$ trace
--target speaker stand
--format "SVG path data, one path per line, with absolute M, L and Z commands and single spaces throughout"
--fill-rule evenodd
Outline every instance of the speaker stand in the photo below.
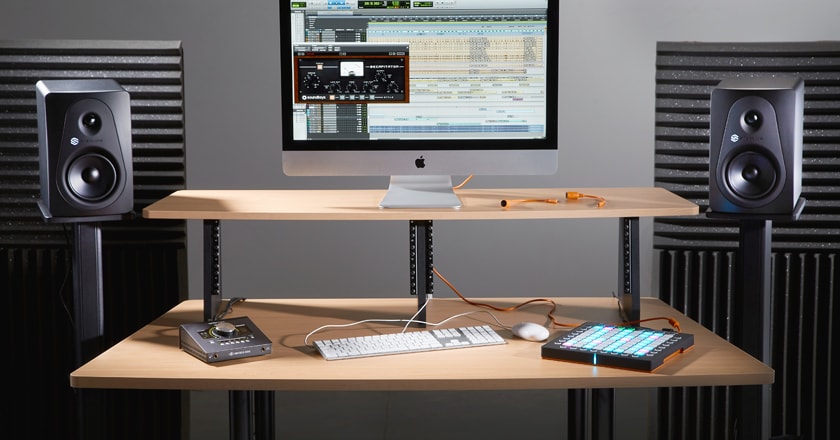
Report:
M 101 222 L 131 219 L 134 213 L 80 217 L 54 217 L 44 202 L 39 199 L 38 206 L 46 223 L 72 224 L 74 229 L 74 246 L 72 263 L 73 277 L 73 311 L 75 368 L 80 367 L 104 351 L 105 347 L 104 334 L 104 311 L 102 265 L 102 253 Z M 102 417 L 105 413 L 105 390 L 89 389 L 75 389 L 77 409 L 78 438 L 88 440 L 106 439 L 105 424 L 101 423 Z
M 73 265 L 74 279 L 74 315 L 77 367 L 81 366 L 102 352 L 105 348 L 104 337 L 104 316 L 102 276 L 101 225 L 95 223 L 74 223 L 75 236 Z M 101 418 L 104 414 L 104 396 L 102 390 L 82 389 L 77 390 L 77 410 L 80 438 L 89 439 L 105 439 L 105 434 Z
M 74 278 L 74 318 L 76 334 L 76 350 L 77 368 L 92 359 L 104 350 L 104 317 L 102 275 L 101 230 L 100 223 L 75 223 L 74 228 L 75 237 L 73 266 Z
M 46 223 L 65 224 L 73 224 L 74 230 L 73 278 L 74 282 L 74 318 L 76 349 L 76 367 L 78 368 L 104 351 L 104 319 L 102 273 L 102 256 L 101 221 L 131 220 L 136 216 L 133 211 L 122 214 L 96 215 L 73 217 L 54 217 L 42 199 L 37 204 Z
M 806 199 L 799 198 L 792 213 L 779 215 L 737 214 L 716 213 L 708 211 L 707 216 L 715 218 L 734 219 L 739 221 L 739 257 L 736 269 L 738 277 L 738 294 L 734 301 L 732 342 L 754 357 L 772 368 L 771 348 L 772 334 L 771 320 L 772 316 L 771 261 L 772 235 L 772 220 L 796 221 L 804 209 Z M 765 440 L 770 438 L 771 424 L 772 394 L 771 384 L 736 387 L 735 391 L 736 401 L 736 425 L 733 427 L 735 438 Z
M 767 365 L 771 365 L 770 343 L 772 336 L 770 323 L 772 294 L 770 287 L 770 269 L 772 234 L 772 220 L 763 220 L 746 219 L 740 221 L 739 245 L 740 255 L 738 267 L 740 294 L 735 297 L 735 315 L 739 320 L 733 324 L 733 342 L 742 349 Z M 739 424 L 736 438 L 753 438 L 761 440 L 770 438 L 771 384 L 740 387 L 738 391 L 739 401 L 737 408 Z

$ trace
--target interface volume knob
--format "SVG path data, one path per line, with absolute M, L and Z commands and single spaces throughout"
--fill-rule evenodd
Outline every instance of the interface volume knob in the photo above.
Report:
M 224 337 L 229 337 L 233 336 L 236 332 L 236 328 L 234 324 L 227 322 L 218 322 L 213 328 L 214 333 Z

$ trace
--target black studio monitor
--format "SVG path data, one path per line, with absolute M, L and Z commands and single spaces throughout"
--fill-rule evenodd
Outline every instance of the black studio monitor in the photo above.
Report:
M 721 81 L 711 94 L 709 178 L 709 207 L 712 212 L 730 214 L 763 215 L 789 214 L 794 212 L 801 193 L 804 95 L 804 81 L 797 77 L 778 78 L 734 78 Z
M 79 79 L 75 80 L 40 80 L 36 85 L 41 195 L 40 207 L 45 218 L 50 219 L 100 218 L 131 213 L 134 204 L 131 132 L 131 111 L 129 94 L 116 81 L 108 79 Z

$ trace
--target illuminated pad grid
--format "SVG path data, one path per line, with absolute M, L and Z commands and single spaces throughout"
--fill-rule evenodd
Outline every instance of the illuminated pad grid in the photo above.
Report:
M 665 330 L 655 330 L 639 327 L 614 325 L 595 322 L 585 322 L 563 335 L 543 345 L 541 352 L 543 358 L 572 361 L 582 363 L 647 371 L 653 371 L 673 356 L 685 351 L 694 345 L 693 334 L 681 333 Z

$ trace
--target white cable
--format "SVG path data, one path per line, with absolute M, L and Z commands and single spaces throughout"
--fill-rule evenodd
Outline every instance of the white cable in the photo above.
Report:
M 403 328 L 401 333 L 405 333 L 408 327 L 415 319 L 426 307 L 430 302 L 432 298 L 432 295 L 428 295 L 428 296 L 422 307 L 419 308 L 415 314 L 411 317 Z
M 400 318 L 394 319 L 367 319 L 345 324 L 330 324 L 321 326 L 312 331 L 305 336 L 304 343 L 306 346 L 313 347 L 315 346 L 308 343 L 308 339 L 314 334 L 325 329 L 332 328 L 344 328 L 371 322 L 407 322 L 406 327 L 412 323 L 418 323 L 433 326 L 439 326 L 453 319 L 469 315 L 475 313 L 487 313 L 494 319 L 499 326 L 506 329 L 510 329 L 511 327 L 501 323 L 497 317 L 492 313 L 486 310 L 474 310 L 450 316 L 439 322 L 434 322 L 421 321 L 414 319 L 420 311 L 416 313 L 409 319 L 404 319 Z M 403 332 L 406 331 L 404 327 Z M 423 307 L 429 302 L 427 302 Z

